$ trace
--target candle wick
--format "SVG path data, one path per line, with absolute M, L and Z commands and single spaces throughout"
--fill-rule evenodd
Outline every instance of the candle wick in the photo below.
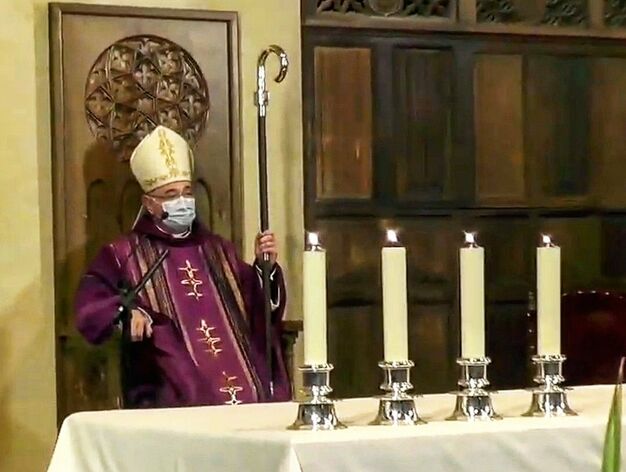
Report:
M 465 232 L 465 248 L 477 248 L 479 247 L 476 241 L 475 237 L 475 233 L 471 233 Z
M 323 247 L 322 247 L 317 233 L 309 233 L 307 238 L 307 242 L 305 246 L 305 250 L 308 251 L 323 251 Z
M 387 238 L 385 246 L 388 247 L 401 247 L 396 231 L 392 230 L 387 230 Z

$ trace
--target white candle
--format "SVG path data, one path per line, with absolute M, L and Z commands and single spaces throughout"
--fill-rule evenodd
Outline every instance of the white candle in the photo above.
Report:
M 304 340 L 304 359 L 306 365 L 327 364 L 327 335 L 326 318 L 327 314 L 326 293 L 326 254 L 319 242 L 317 233 L 308 233 L 308 248 L 304 251 L 303 264 L 303 318 Z
M 539 355 L 553 355 L 560 354 L 560 321 L 561 275 L 560 248 L 552 243 L 550 236 L 542 235 L 543 246 L 537 248 L 537 331 L 538 339 L 537 346 Z
M 384 333 L 384 359 L 389 362 L 398 361 L 408 361 L 407 303 L 406 251 L 399 243 L 396 232 L 388 229 L 387 234 L 389 245 L 382 249 L 382 273 L 383 295 Z
M 476 244 L 474 233 L 465 233 L 465 239 L 466 245 L 460 249 L 460 284 L 461 318 L 461 357 L 466 358 L 479 358 L 485 356 L 484 285 L 484 249 Z

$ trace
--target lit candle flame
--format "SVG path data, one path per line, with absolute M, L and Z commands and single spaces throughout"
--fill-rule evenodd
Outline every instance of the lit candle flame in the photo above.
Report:
M 552 241 L 550 236 L 545 234 L 543 234 L 542 237 L 542 241 L 545 246 L 549 246 L 552 245 Z
M 393 243 L 397 243 L 399 242 L 397 234 L 398 233 L 394 230 L 389 229 L 388 231 L 387 229 L 387 238 L 388 242 Z
M 318 246 L 320 245 L 319 238 L 318 234 L 314 232 L 311 232 L 307 234 L 308 244 L 311 246 Z
M 476 243 L 475 237 L 475 233 L 471 232 L 464 232 L 465 238 L 465 242 L 470 245 L 471 245 Z

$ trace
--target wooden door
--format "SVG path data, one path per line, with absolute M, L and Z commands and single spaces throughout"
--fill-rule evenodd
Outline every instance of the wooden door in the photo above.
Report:
M 73 299 L 81 274 L 102 245 L 130 229 L 138 211 L 141 191 L 131 174 L 128 163 L 129 152 L 139 139 L 160 123 L 178 130 L 193 143 L 196 162 L 195 184 L 200 217 L 215 232 L 239 244 L 241 224 L 240 218 L 237 20 L 235 13 L 227 13 L 54 4 L 50 7 L 53 99 L 55 265 L 56 275 L 57 381 L 59 421 L 74 411 L 115 408 L 120 406 L 118 344 L 114 340 L 101 347 L 90 347 L 74 329 Z

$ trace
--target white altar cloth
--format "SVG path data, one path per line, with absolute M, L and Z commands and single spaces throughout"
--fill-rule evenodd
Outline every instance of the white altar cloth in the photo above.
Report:
M 89 412 L 74 414 L 63 423 L 48 472 L 226 472 L 252 471 L 257 472 L 367 472 L 371 471 L 416 472 L 599 472 L 604 433 L 613 390 L 612 386 L 578 387 L 569 393 L 570 406 L 580 414 L 576 417 L 543 419 L 518 417 L 530 404 L 530 392 L 506 391 L 493 395 L 494 408 L 505 417 L 502 421 L 468 423 L 443 421 L 453 408 L 455 398 L 450 395 L 427 395 L 416 400 L 419 413 L 429 423 L 425 425 L 406 427 L 367 426 L 377 411 L 378 400 L 368 398 L 344 400 L 336 403 L 337 414 L 349 429 L 326 432 L 295 432 L 284 429 L 295 420 L 297 404 L 290 403 L 124 411 Z

